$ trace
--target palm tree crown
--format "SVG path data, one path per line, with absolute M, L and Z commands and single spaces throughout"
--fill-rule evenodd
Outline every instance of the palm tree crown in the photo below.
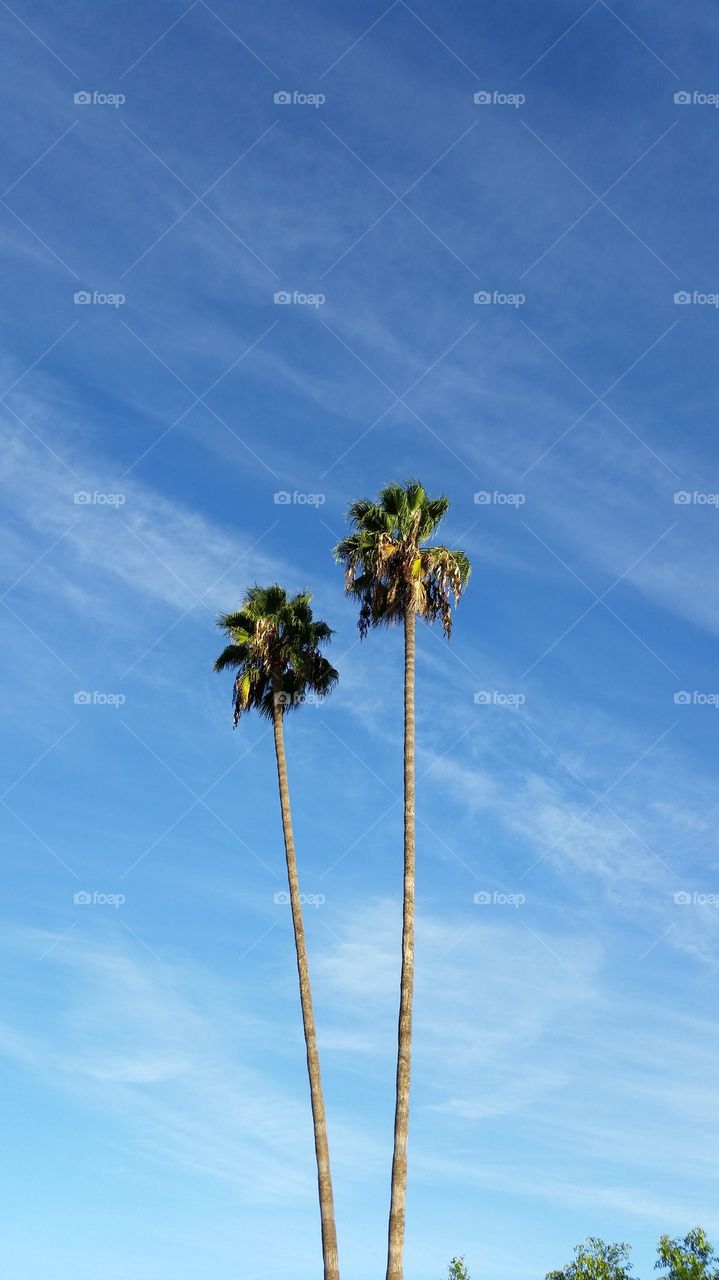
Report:
M 447 638 L 452 631 L 451 598 L 457 603 L 469 579 L 471 567 L 466 553 L 438 545 L 425 545 L 447 513 L 449 502 L 446 496 L 431 498 L 417 480 L 407 480 L 404 484 L 392 483 L 382 488 L 376 501 L 361 499 L 350 506 L 347 517 L 353 531 L 334 548 L 335 558 L 345 566 L 347 593 L 360 601 L 359 629 L 363 636 L 371 626 L 395 624 L 403 619 L 408 605 L 429 624 L 440 617 Z
M 215 662 L 214 669 L 218 672 L 233 668 L 237 672 L 233 694 L 234 726 L 242 714 L 255 709 L 265 718 L 272 719 L 276 704 L 284 713 L 300 706 L 308 696 L 323 697 L 331 691 L 338 679 L 338 673 L 320 652 L 321 646 L 329 641 L 333 633 L 325 622 L 313 620 L 310 592 L 303 592 L 290 598 L 281 586 L 275 584 L 268 587 L 253 586 L 246 592 L 241 608 L 235 612 L 221 615 L 217 625 L 226 632 L 230 642 Z

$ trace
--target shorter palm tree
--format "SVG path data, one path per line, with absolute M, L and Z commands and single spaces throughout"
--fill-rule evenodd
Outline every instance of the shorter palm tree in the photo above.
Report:
M 218 623 L 231 641 L 213 665 L 218 672 L 230 669 L 236 672 L 233 695 L 234 726 L 243 714 L 252 709 L 273 722 L 283 832 L 310 1090 L 318 1180 L 324 1271 L 324 1280 L 339 1280 L 338 1253 L 326 1121 L 292 824 L 284 740 L 284 716 L 304 703 L 309 696 L 323 698 L 336 685 L 338 674 L 321 652 L 321 646 L 330 640 L 332 632 L 325 622 L 313 620 L 310 592 L 290 596 L 277 584 L 264 588 L 255 585 L 247 591 L 241 609 L 221 616 Z

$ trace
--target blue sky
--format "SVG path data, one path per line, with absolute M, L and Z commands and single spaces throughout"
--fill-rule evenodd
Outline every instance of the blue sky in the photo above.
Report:
M 384 632 L 361 642 L 331 554 L 349 500 L 414 473 L 453 501 L 445 539 L 467 549 L 475 568 L 450 644 L 423 630 L 418 654 L 418 977 L 407 1252 L 411 1280 L 440 1280 L 453 1253 L 464 1253 L 473 1275 L 528 1280 L 563 1262 L 586 1233 L 632 1241 L 645 1276 L 659 1232 L 683 1233 L 697 1221 L 719 1236 L 717 1205 L 717 631 L 716 305 L 716 59 L 719 24 L 713 4 L 648 0 L 331 3 L 0 3 L 3 50 L 1 460 L 6 508 L 1 593 L 7 733 L 0 814 L 5 854 L 2 948 L 3 1250 L 7 1274 L 73 1280 L 316 1277 L 319 1243 L 310 1123 L 288 909 L 274 900 L 284 883 L 271 737 L 259 721 L 231 730 L 229 682 L 210 671 L 221 641 L 213 622 L 255 580 L 313 589 L 316 611 L 333 625 L 339 690 L 287 722 L 287 747 L 313 969 L 345 1280 L 382 1274 L 390 1157 L 401 857 L 401 636 Z

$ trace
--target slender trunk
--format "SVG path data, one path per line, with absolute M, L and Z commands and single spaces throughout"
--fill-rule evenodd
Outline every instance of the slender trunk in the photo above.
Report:
M 283 730 L 283 716 L 281 707 L 276 699 L 273 718 L 275 747 L 291 909 L 293 924 L 313 1122 L 320 1208 L 324 1274 L 324 1280 L 339 1280 L 339 1268 L 335 1219 L 325 1112 L 313 1009 L 292 824 Z
M 413 608 L 407 607 L 404 621 L 405 649 L 404 704 L 404 875 L 402 949 L 394 1137 L 386 1280 L 403 1280 L 403 1259 L 407 1173 L 407 1149 L 409 1114 L 414 964 L 415 835 L 415 655 L 416 615 Z

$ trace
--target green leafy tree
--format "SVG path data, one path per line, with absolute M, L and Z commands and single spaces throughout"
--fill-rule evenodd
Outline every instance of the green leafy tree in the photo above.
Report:
M 629 1260 L 630 1246 L 624 1243 L 608 1244 L 596 1237 L 588 1237 L 583 1243 L 575 1248 L 575 1257 L 566 1267 L 547 1273 L 547 1280 L 632 1280 L 631 1273 L 632 1265 Z
M 447 497 L 431 498 L 417 480 L 384 486 L 376 500 L 362 499 L 353 503 L 347 512 L 351 532 L 334 549 L 335 558 L 344 565 L 346 591 L 360 603 L 359 630 L 363 638 L 370 628 L 401 623 L 404 629 L 404 860 L 402 948 L 394 1136 L 386 1280 L 402 1280 L 407 1172 L 407 1147 L 409 1114 L 414 966 L 415 825 L 415 656 L 417 615 L 429 624 L 439 619 L 448 638 L 452 627 L 452 600 L 456 604 L 470 577 L 470 562 L 464 553 L 439 545 L 427 545 L 450 506 Z
M 470 1280 L 470 1275 L 465 1265 L 463 1257 L 459 1258 L 455 1257 L 450 1261 L 448 1272 L 448 1280 Z
M 282 821 L 313 1121 L 321 1221 L 324 1280 L 339 1280 L 339 1265 L 326 1120 L 293 833 L 284 741 L 284 721 L 286 714 L 302 705 L 308 695 L 323 697 L 335 686 L 339 675 L 320 651 L 333 634 L 327 624 L 313 619 L 309 592 L 289 597 L 281 586 L 275 585 L 265 588 L 254 586 L 247 591 L 240 610 L 221 616 L 218 622 L 230 641 L 213 666 L 218 673 L 228 669 L 236 671 L 233 694 L 234 725 L 246 712 L 254 710 L 273 724 Z
M 663 1272 L 665 1280 L 719 1280 L 719 1267 L 716 1253 L 704 1230 L 700 1227 L 695 1227 L 682 1239 L 673 1239 L 666 1235 L 661 1236 L 657 1249 L 658 1257 L 655 1267 Z

